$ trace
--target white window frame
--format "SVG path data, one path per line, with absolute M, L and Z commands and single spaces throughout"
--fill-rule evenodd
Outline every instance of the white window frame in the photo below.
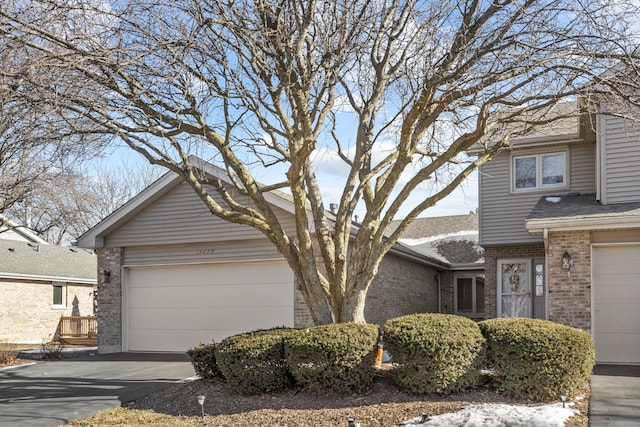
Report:
M 531 192 L 550 189 L 565 189 L 569 187 L 569 160 L 568 150 L 563 150 L 559 151 L 553 151 L 547 152 L 512 155 L 510 168 L 511 172 L 511 188 L 512 192 L 520 193 L 523 192 Z M 564 159 L 563 184 L 542 184 L 542 158 L 546 156 L 559 155 L 559 154 L 563 155 Z M 530 158 L 535 158 L 536 166 L 536 186 L 529 188 L 516 188 L 516 163 L 517 159 Z
M 456 272 L 454 275 L 454 310 L 456 314 L 472 318 L 484 316 L 486 309 L 482 312 L 476 312 L 477 304 L 477 278 L 480 277 L 484 280 L 485 278 L 484 274 L 479 272 Z M 458 310 L 458 279 L 462 278 L 472 278 L 472 312 Z M 486 281 L 485 283 L 485 295 L 486 293 Z M 481 297 L 484 299 L 484 295 Z
M 67 299 L 67 287 L 65 283 L 56 282 L 52 282 L 52 291 L 51 298 L 52 306 L 51 304 L 52 309 L 66 309 L 67 307 L 67 303 L 66 305 Z M 59 286 L 62 290 L 62 303 L 60 304 L 55 304 L 54 301 L 54 289 Z

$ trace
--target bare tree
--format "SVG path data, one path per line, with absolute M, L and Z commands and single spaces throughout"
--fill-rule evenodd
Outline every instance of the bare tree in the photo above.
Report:
M 79 236 L 121 206 L 160 176 L 160 170 L 152 167 L 149 163 L 141 165 L 123 160 L 114 167 L 103 160 L 93 162 L 94 167 L 90 169 L 88 165 L 73 171 L 69 171 L 53 180 L 42 181 L 18 202 L 6 211 L 7 215 L 28 227 L 50 243 L 58 245 L 69 245 Z
M 24 49 L 23 41 L 16 42 L 3 37 L 0 46 L 0 215 L 6 213 L 10 216 L 17 209 L 16 204 L 22 204 L 36 192 L 41 193 L 56 186 L 55 192 L 65 188 L 64 184 L 74 177 L 78 162 L 88 159 L 100 154 L 102 146 L 111 136 L 102 132 L 93 132 L 93 122 L 80 115 L 74 115 L 56 102 L 57 93 L 51 91 L 57 82 L 73 85 L 66 72 L 36 66 L 44 58 L 37 51 Z M 37 95 L 33 91 L 40 91 Z
M 549 124 L 548 113 L 561 101 L 579 96 L 586 88 L 616 94 L 604 72 L 621 61 L 634 59 L 625 43 L 625 24 L 638 18 L 636 10 L 619 2 L 577 2 L 573 0 L 430 1 L 382 0 L 277 1 L 257 0 L 128 0 L 108 6 L 102 1 L 19 1 L 0 11 L 0 36 L 42 56 L 41 68 L 63 69 L 82 84 L 72 87 L 39 88 L 56 94 L 56 105 L 73 115 L 91 119 L 100 131 L 117 136 L 151 162 L 173 171 L 184 178 L 216 217 L 259 229 L 285 257 L 316 322 L 364 321 L 364 300 L 382 258 L 414 218 L 453 191 L 468 175 L 516 137 Z M 346 169 L 336 216 L 326 214 L 315 164 L 322 152 L 339 158 Z M 266 199 L 269 192 L 286 189 L 295 203 L 295 232 L 287 231 Z M 232 185 L 203 174 L 189 155 L 196 154 L 227 169 Z M 416 191 L 424 195 L 391 234 L 384 231 Z M 66 24 L 53 27 L 42 24 L 43 18 L 55 13 Z M 87 100 L 86 87 L 100 87 L 100 101 Z M 366 211 L 356 226 L 351 219 L 358 205 Z M 473 146 L 484 148 L 481 154 L 471 159 L 464 153 Z M 76 30 L 93 22 L 90 32 Z M 270 177 L 262 184 L 256 177 Z

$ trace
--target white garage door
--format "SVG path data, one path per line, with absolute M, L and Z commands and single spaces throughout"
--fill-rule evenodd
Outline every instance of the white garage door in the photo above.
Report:
M 126 274 L 125 303 L 124 348 L 130 351 L 185 351 L 201 342 L 219 341 L 233 334 L 278 326 L 293 326 L 293 274 L 285 263 L 241 263 L 237 264 L 173 266 L 168 267 L 128 268 Z
M 625 246 L 605 246 L 593 248 L 593 276 L 594 338 L 596 346 L 596 358 L 598 362 L 623 363 L 640 363 L 640 245 L 627 245 Z

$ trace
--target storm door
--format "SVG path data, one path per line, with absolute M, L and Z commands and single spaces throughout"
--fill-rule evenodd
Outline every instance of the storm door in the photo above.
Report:
M 531 262 L 525 259 L 523 260 L 498 260 L 498 317 L 532 317 L 532 288 L 530 268 Z

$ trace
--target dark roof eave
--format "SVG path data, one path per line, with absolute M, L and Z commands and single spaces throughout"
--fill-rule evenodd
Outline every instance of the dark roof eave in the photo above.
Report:
M 399 243 L 396 243 L 389 251 L 388 253 L 394 255 L 400 256 L 406 259 L 409 259 L 417 262 L 423 265 L 426 265 L 440 270 L 445 269 L 451 269 L 451 264 L 439 261 L 425 255 L 419 253 L 411 249 L 406 247 Z

